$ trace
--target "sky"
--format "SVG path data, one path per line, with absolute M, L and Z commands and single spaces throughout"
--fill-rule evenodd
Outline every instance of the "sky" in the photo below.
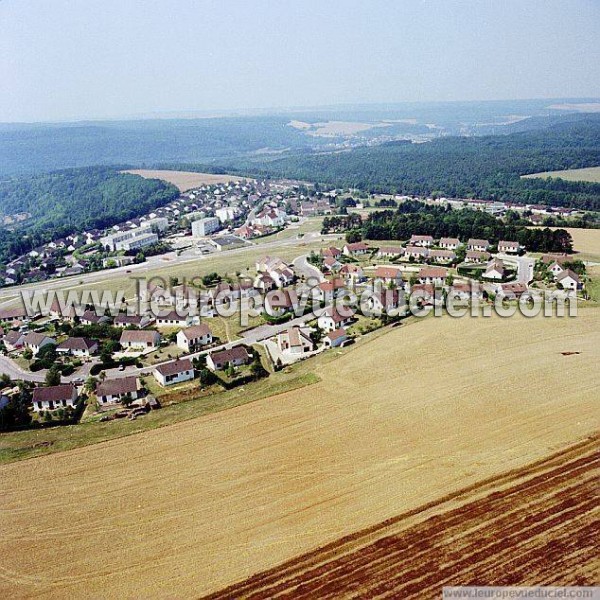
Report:
M 116 118 L 189 111 L 220 111 L 343 104 L 427 101 L 600 97 L 600 0 L 0 0 L 0 122 L 45 121 Z

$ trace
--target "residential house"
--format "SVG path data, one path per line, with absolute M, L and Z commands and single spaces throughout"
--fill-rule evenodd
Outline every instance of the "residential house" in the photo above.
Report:
M 190 359 L 179 359 L 174 361 L 173 361 L 156 366 L 153 371 L 153 375 L 160 385 L 164 387 L 180 383 L 194 379 L 194 368 Z
M 37 355 L 41 348 L 48 345 L 56 345 L 56 341 L 53 339 L 41 333 L 30 332 L 24 337 L 23 341 L 23 345 L 33 353 L 33 355 Z
M 156 317 L 156 325 L 159 327 L 186 327 L 190 325 L 192 321 L 190 314 L 180 314 L 179 311 L 171 310 L 171 311 L 159 313 Z
M 234 346 L 233 348 L 215 352 L 208 354 L 206 361 L 208 368 L 214 371 L 226 369 L 227 367 L 232 366 L 236 367 L 251 362 L 252 358 L 245 346 Z
M 517 254 L 521 247 L 519 243 L 515 241 L 510 241 L 502 240 L 498 242 L 498 252 L 512 254 Z
M 283 260 L 277 257 L 266 256 L 257 260 L 255 266 L 257 273 L 267 273 L 272 270 L 281 266 L 289 266 Z
M 320 328 L 326 331 L 332 331 L 341 327 L 346 327 L 352 323 L 354 315 L 354 310 L 350 307 L 343 307 L 341 313 L 337 307 L 329 306 L 317 320 L 319 328 Z
M 17 331 L 9 331 L 3 338 L 2 340 L 4 343 L 6 350 L 9 352 L 23 348 L 25 335 L 21 332 Z
M 430 266 L 421 268 L 418 274 L 418 279 L 420 283 L 425 284 L 431 284 L 435 286 L 442 286 L 447 276 L 447 269 L 443 267 Z
M 488 250 L 490 248 L 490 244 L 488 240 L 470 238 L 467 243 L 467 250 L 474 250 L 483 252 Z
M 289 312 L 293 312 L 298 304 L 298 298 L 296 292 L 293 290 L 278 289 L 268 292 L 265 296 L 264 304 L 265 312 L 272 317 L 277 317 Z
M 577 290 L 582 288 L 582 283 L 579 277 L 575 272 L 570 269 L 566 269 L 563 273 L 559 274 L 556 278 L 556 283 L 564 289 L 573 290 Z
M 332 302 L 333 299 L 343 294 L 347 289 L 345 281 L 340 278 L 336 278 L 320 282 L 317 287 L 319 300 L 328 304 Z
M 337 272 L 341 268 L 342 264 L 336 259 L 330 256 L 327 256 L 323 258 L 322 266 L 323 270 L 331 272 Z
M 87 310 L 80 316 L 80 323 L 83 325 L 88 325 L 101 324 L 110 322 L 110 318 L 104 315 L 100 315 L 94 310 Z
M 280 352 L 285 355 L 302 355 L 313 350 L 313 343 L 310 334 L 310 328 L 294 326 L 279 333 L 277 337 L 277 345 Z
M 80 357 L 88 357 L 97 352 L 99 345 L 98 341 L 92 339 L 80 337 L 71 337 L 58 344 L 56 350 L 58 354 L 67 354 Z
M 429 260 L 438 263 L 450 263 L 456 260 L 456 255 L 454 251 L 450 250 L 430 250 L 429 255 Z
M 141 393 L 138 379 L 134 376 L 105 380 L 97 385 L 95 393 L 99 404 L 111 404 L 120 402 L 126 397 L 135 400 L 139 398 Z
M 416 246 L 425 247 L 429 247 L 433 245 L 434 240 L 432 236 L 428 235 L 412 235 L 409 241 L 409 245 Z
M 555 279 L 566 270 L 559 262 L 555 261 L 548 266 L 548 271 L 553 275 Z
M 59 408 L 75 407 L 77 402 L 77 391 L 74 385 L 70 384 L 62 384 L 60 385 L 45 387 L 38 387 L 33 390 L 33 395 L 32 399 L 33 405 L 33 411 L 38 412 L 44 410 L 55 410 Z
M 435 288 L 433 284 L 429 283 L 423 283 L 419 284 L 414 284 L 410 289 L 411 295 L 420 300 L 420 304 L 425 305 L 432 304 L 435 297 Z
M 378 249 L 376 254 L 378 258 L 384 258 L 393 259 L 400 258 L 404 253 L 404 249 L 400 247 L 388 246 L 383 246 Z
M 381 281 L 386 284 L 393 284 L 396 286 L 400 286 L 402 283 L 402 273 L 399 268 L 384 266 L 379 266 L 375 271 L 374 275 L 374 279 Z
M 363 281 L 366 279 L 364 272 L 361 266 L 353 263 L 348 263 L 340 267 L 339 271 L 339 275 L 346 280 L 347 285 L 354 285 Z
M 203 323 L 179 331 L 177 335 L 177 346 L 181 349 L 187 352 L 195 352 L 202 347 L 211 344 L 213 341 L 213 336 L 209 326 Z
M 439 246 L 444 249 L 449 250 L 456 250 L 460 245 L 460 240 L 457 238 L 442 237 L 439 242 Z
M 342 251 L 335 247 L 327 247 L 329 248 L 325 248 L 322 252 L 322 256 L 325 257 L 323 258 L 330 257 L 334 259 L 339 259 L 342 255 Z
M 274 282 L 277 287 L 281 288 L 290 285 L 294 282 L 295 276 L 293 270 L 287 266 L 279 265 L 278 267 L 269 270 L 268 274 Z
M 276 287 L 275 282 L 268 274 L 264 273 L 259 273 L 254 280 L 253 284 L 255 288 L 263 292 L 268 292 Z
M 494 259 L 488 263 L 482 277 L 489 279 L 499 280 L 503 279 L 505 275 L 505 271 L 504 264 L 500 259 Z
M 528 289 L 526 284 L 522 282 L 510 282 L 501 284 L 499 291 L 504 295 L 509 296 L 514 296 L 519 299 L 523 293 L 527 292 Z
M 114 326 L 123 328 L 128 327 L 135 327 L 141 329 L 149 325 L 154 320 L 148 316 L 142 315 L 131 315 L 120 313 L 115 317 L 114 322 Z
M 404 256 L 409 259 L 412 258 L 416 260 L 424 260 L 428 257 L 429 253 L 429 249 L 425 247 L 415 246 L 408 245 L 404 250 Z
M 401 295 L 405 293 L 396 289 L 388 289 L 387 288 L 373 291 L 368 300 L 368 305 L 373 314 L 388 314 L 391 310 L 396 310 L 399 306 Z
M 483 290 L 481 285 L 476 282 L 472 282 L 464 283 L 456 282 L 448 289 L 448 296 L 454 299 L 466 300 L 479 299 L 483 299 Z
M 543 254 L 540 260 L 545 264 L 550 264 L 556 262 L 560 265 L 564 265 L 564 262 L 568 262 L 572 258 L 568 255 L 563 253 L 563 254 Z
M 0 320 L 8 323 L 26 321 L 30 319 L 24 306 L 19 306 L 10 308 L 0 309 Z
M 341 347 L 347 342 L 348 338 L 347 332 L 345 328 L 341 327 L 332 331 L 330 331 L 325 335 L 323 340 L 326 347 L 329 348 Z
M 466 259 L 466 262 L 478 263 L 482 263 L 488 261 L 491 257 L 490 253 L 483 251 L 471 250 L 467 251 L 465 259 Z
M 343 254 L 347 256 L 359 256 L 367 254 L 370 250 L 368 246 L 363 242 L 358 242 L 354 243 L 349 243 L 343 246 Z
M 154 350 L 159 347 L 161 339 L 160 335 L 157 331 L 151 330 L 127 330 L 127 329 L 122 332 L 120 339 L 121 346 L 126 349 L 139 350 Z

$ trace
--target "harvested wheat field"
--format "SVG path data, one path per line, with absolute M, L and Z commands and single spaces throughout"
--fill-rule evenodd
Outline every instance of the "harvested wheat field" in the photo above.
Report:
M 572 319 L 430 318 L 357 344 L 338 359 L 315 369 L 323 380 L 314 385 L 217 414 L 117 440 L 0 467 L 3 495 L 0 528 L 0 593 L 5 597 L 195 597 L 217 591 L 351 534 L 436 501 L 456 491 L 537 461 L 593 434 L 600 426 L 597 396 L 599 386 L 600 324 L 597 310 L 589 308 Z M 566 508 L 559 517 L 567 527 L 572 517 Z
M 241 181 L 245 178 L 231 175 L 202 173 L 180 171 L 162 170 L 150 170 L 143 169 L 139 170 L 128 170 L 124 172 L 142 176 L 147 179 L 160 179 L 173 184 L 182 192 L 205 185 L 212 185 L 237 181 Z
M 597 557 L 599 520 L 598 497 L 598 478 L 600 474 L 600 438 L 594 438 L 538 463 L 469 488 L 464 491 L 345 538 L 210 596 L 212 600 L 239 598 L 253 600 L 290 597 L 297 599 L 331 599 L 360 597 L 367 598 L 438 599 L 442 588 L 447 585 L 533 586 L 538 585 L 596 585 L 600 579 L 600 562 Z

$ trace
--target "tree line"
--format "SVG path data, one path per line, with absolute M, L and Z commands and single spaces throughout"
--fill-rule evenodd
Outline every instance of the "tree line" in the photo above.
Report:
M 413 235 L 431 235 L 435 240 L 444 237 L 456 237 L 465 243 L 469 238 L 488 239 L 493 245 L 502 240 L 517 241 L 531 252 L 552 252 L 569 253 L 573 251 L 571 235 L 565 229 L 531 228 L 510 219 L 502 221 L 485 212 L 466 208 L 459 210 L 453 210 L 448 206 L 434 206 L 415 201 L 408 201 L 401 204 L 397 209 L 372 212 L 364 222 L 355 218 L 359 215 L 336 216 L 325 218 L 323 222 L 323 233 L 334 231 L 347 231 L 352 242 L 359 239 L 380 240 L 407 240 Z

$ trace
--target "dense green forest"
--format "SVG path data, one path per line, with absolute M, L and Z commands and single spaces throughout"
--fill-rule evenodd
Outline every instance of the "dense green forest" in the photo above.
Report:
M 16 123 L 0 123 L 0 175 L 14 175 L 96 165 L 154 166 L 158 163 L 219 163 L 224 160 L 247 156 L 318 148 L 328 143 L 343 141 L 343 135 L 335 139 L 317 137 L 288 125 L 293 120 L 314 124 L 335 120 L 376 124 L 385 121 L 385 126 L 361 132 L 360 137 L 364 139 L 379 135 L 458 134 L 510 133 L 515 128 L 537 127 L 535 118 L 507 124 L 508 115 L 543 115 L 543 124 L 549 119 L 566 118 L 548 109 L 551 100 L 526 100 L 528 101 L 410 103 L 374 105 L 343 105 L 260 115 L 202 116 L 205 118 L 150 118 L 135 120 L 32 124 Z M 436 124 L 433 129 L 427 124 Z
M 572 252 L 572 240 L 570 234 L 562 229 L 532 229 L 517 223 L 518 215 L 503 222 L 487 213 L 470 209 L 453 210 L 448 207 L 432 206 L 416 201 L 410 201 L 401 204 L 397 210 L 376 211 L 370 214 L 367 220 L 361 223 L 357 214 L 343 216 L 325 217 L 323 224 L 323 232 L 336 231 L 349 231 L 352 241 L 360 238 L 374 240 L 407 240 L 413 235 L 431 235 L 437 239 L 444 237 L 456 237 L 465 242 L 470 238 L 486 239 L 495 244 L 500 240 L 516 240 L 528 250 L 534 252 Z
M 152 166 L 159 162 L 209 161 L 239 156 L 266 148 L 273 150 L 294 149 L 318 145 L 320 141 L 307 136 L 297 129 L 287 126 L 289 117 L 239 117 L 216 119 L 157 120 L 108 122 L 16 125 L 0 124 L 0 175 L 24 174 L 95 165 L 119 165 Z
M 32 217 L 13 231 L 0 228 L 0 263 L 24 253 L 44 242 L 59 238 L 71 233 L 92 228 L 102 228 L 143 214 L 176 198 L 180 194 L 175 186 L 158 180 L 147 180 L 135 175 L 120 173 L 114 169 L 101 167 L 65 170 L 43 175 L 17 177 L 0 180 L 0 214 L 9 215 L 27 211 Z
M 228 164 L 238 171 L 256 176 L 288 177 L 343 187 L 357 188 L 371 192 L 423 195 L 435 194 L 448 197 L 508 200 L 519 203 L 548 204 L 600 211 L 600 184 L 537 179 L 521 179 L 520 175 L 538 172 L 600 165 L 600 115 L 585 115 L 578 119 L 555 123 L 548 127 L 508 135 L 473 137 L 445 137 L 426 143 L 397 142 L 330 153 L 299 153 L 283 158 L 239 161 Z

